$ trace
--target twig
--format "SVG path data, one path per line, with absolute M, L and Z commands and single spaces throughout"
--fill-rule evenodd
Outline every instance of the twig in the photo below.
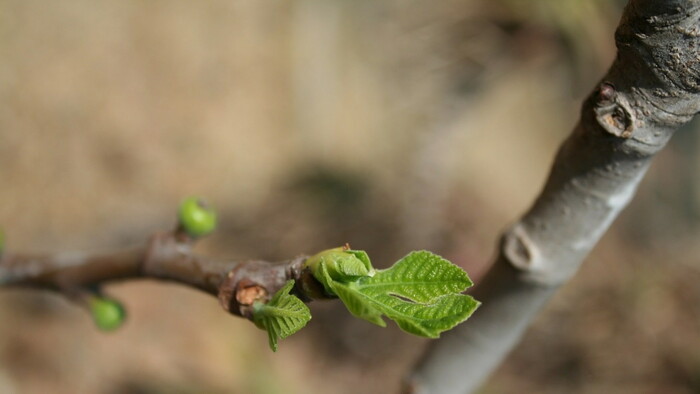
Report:
M 213 260 L 193 253 L 194 240 L 179 230 L 154 234 L 145 246 L 106 254 L 90 254 L 84 253 L 33 255 L 6 253 L 0 257 L 0 286 L 36 287 L 54 290 L 70 295 L 77 289 L 93 288 L 107 282 L 141 278 L 148 278 L 172 281 L 199 289 L 218 297 L 224 309 L 235 315 L 251 318 L 251 306 L 254 301 L 268 298 L 277 291 L 290 279 L 296 280 L 295 293 L 306 301 L 328 297 L 321 289 L 320 285 L 303 266 L 306 256 L 300 256 L 286 261 L 274 263 L 258 260 L 241 262 Z

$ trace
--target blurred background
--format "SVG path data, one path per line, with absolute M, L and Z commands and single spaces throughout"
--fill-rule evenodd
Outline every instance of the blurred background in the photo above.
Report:
M 143 242 L 151 232 L 172 227 L 178 202 L 191 193 L 204 196 L 220 211 L 221 230 L 198 245 L 199 252 L 215 256 L 279 260 L 344 244 L 368 251 L 376 266 L 387 266 L 411 250 L 427 248 L 463 266 L 477 282 L 489 264 L 499 232 L 528 208 L 544 181 L 556 148 L 576 123 L 581 100 L 604 73 L 615 53 L 612 37 L 624 4 L 609 0 L 324 0 L 272 1 L 0 0 L 0 222 L 7 232 L 8 249 L 29 251 L 108 250 Z M 225 315 L 213 297 L 175 284 L 135 281 L 107 286 L 107 291 L 124 301 L 131 319 L 118 333 L 100 334 L 83 311 L 55 294 L 18 289 L 0 290 L 0 393 L 392 393 L 428 341 L 406 335 L 391 324 L 386 330 L 352 318 L 339 302 L 312 303 L 313 318 L 306 329 L 281 343 L 279 353 L 269 352 L 266 335 L 246 321 Z M 560 291 L 536 321 L 520 345 L 480 392 L 490 393 L 700 393 L 700 265 L 700 189 L 697 126 L 680 131 L 656 161 L 636 197 L 571 282 Z

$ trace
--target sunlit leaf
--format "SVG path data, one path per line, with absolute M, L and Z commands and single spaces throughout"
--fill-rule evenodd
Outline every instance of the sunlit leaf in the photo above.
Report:
M 440 333 L 450 329 L 467 319 L 480 304 L 469 295 L 460 294 L 473 284 L 467 274 L 462 269 L 439 256 L 427 251 L 417 251 L 405 256 L 389 269 L 372 271 L 374 275 L 368 275 L 355 278 L 347 277 L 333 277 L 325 259 L 319 259 L 315 275 L 328 291 L 338 296 L 353 315 L 384 327 L 383 315 L 396 322 L 403 330 L 416 335 L 433 338 L 439 337 Z

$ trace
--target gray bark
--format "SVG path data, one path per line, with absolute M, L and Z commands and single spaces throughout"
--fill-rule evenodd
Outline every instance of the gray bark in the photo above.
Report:
M 653 156 L 662 149 L 677 128 L 691 119 L 700 109 L 700 0 L 631 0 L 625 10 L 616 34 L 618 55 L 607 74 L 583 104 L 579 122 L 570 136 L 560 148 L 543 191 L 528 212 L 503 235 L 494 265 L 472 294 L 484 304 L 471 319 L 434 342 L 407 381 L 408 390 L 419 393 L 467 393 L 477 389 L 519 340 L 533 318 L 557 289 L 575 274 L 581 263 L 620 212 L 630 201 Z

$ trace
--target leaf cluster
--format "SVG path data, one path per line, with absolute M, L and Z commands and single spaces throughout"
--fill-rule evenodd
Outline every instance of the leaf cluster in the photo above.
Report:
M 480 303 L 470 296 L 461 293 L 473 284 L 466 272 L 440 256 L 427 251 L 415 251 L 402 258 L 391 267 L 384 270 L 374 269 L 366 252 L 342 247 L 324 251 L 308 259 L 305 265 L 323 286 L 328 294 L 339 297 L 352 315 L 385 328 L 384 316 L 394 321 L 402 330 L 415 335 L 437 339 L 441 333 L 464 321 L 476 310 Z M 290 293 L 295 281 L 291 280 L 266 303 L 256 302 L 253 306 L 253 320 L 258 327 L 268 332 L 270 348 L 276 352 L 279 339 L 285 338 L 304 327 L 311 318 L 310 310 L 300 299 Z
M 372 268 L 367 254 L 363 251 L 347 250 L 343 258 L 335 258 L 337 252 L 319 257 L 316 261 L 310 258 L 315 277 L 322 283 L 328 292 L 338 296 L 352 314 L 382 327 L 386 326 L 383 315 L 394 321 L 401 329 L 415 335 L 432 338 L 438 338 L 441 332 L 448 330 L 467 319 L 476 309 L 480 303 L 469 296 L 461 293 L 471 286 L 472 282 L 464 270 L 439 256 L 427 251 L 413 251 L 386 270 L 376 270 Z

